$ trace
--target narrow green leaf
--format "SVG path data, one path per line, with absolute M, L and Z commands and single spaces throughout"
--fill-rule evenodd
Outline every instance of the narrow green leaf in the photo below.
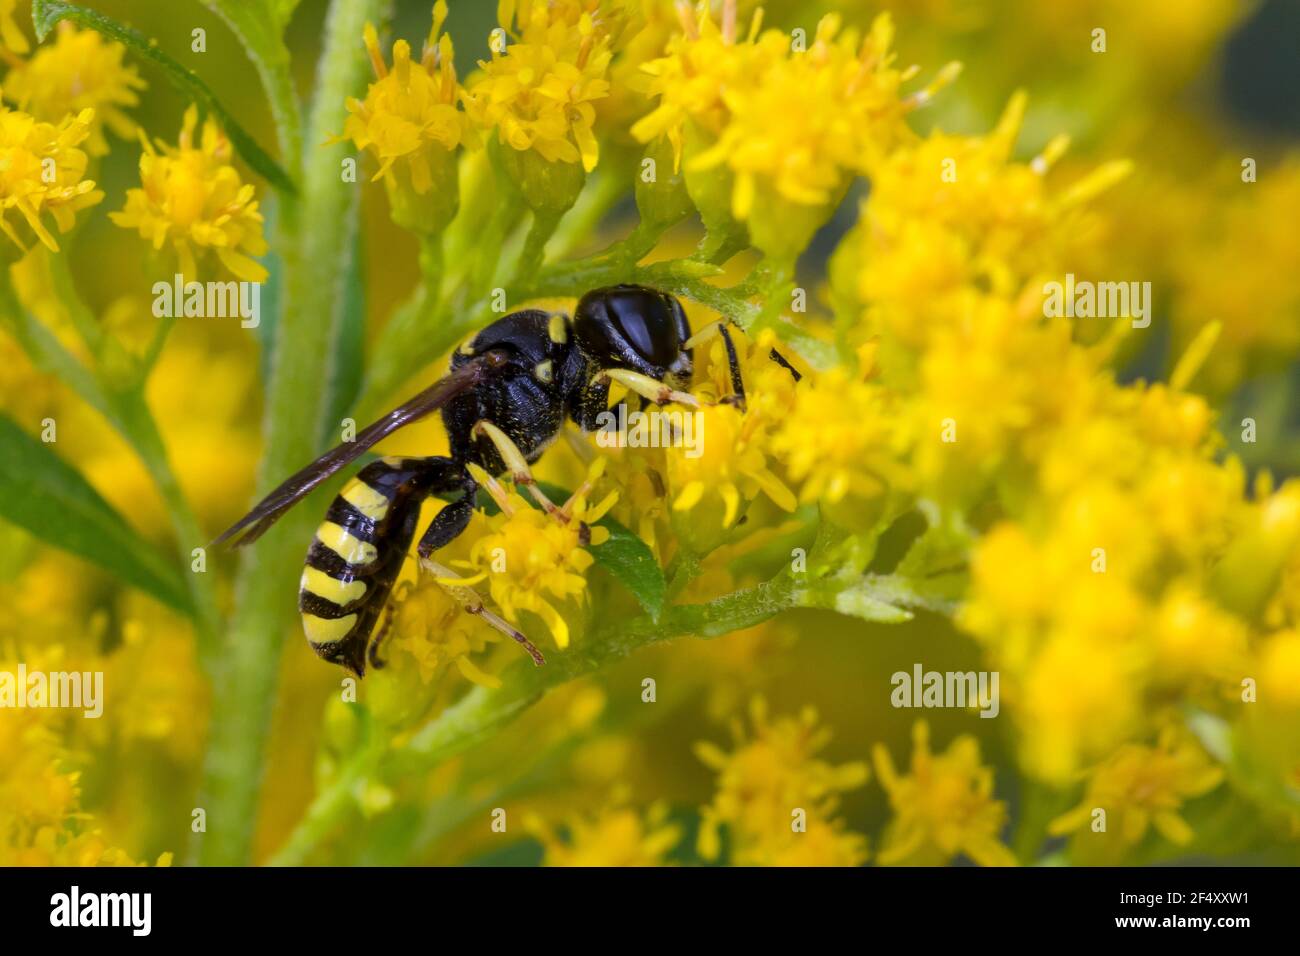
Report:
M 0 516 L 47 542 L 97 564 L 176 609 L 189 613 L 192 605 L 180 571 L 140 537 L 76 470 L 59 458 L 49 447 L 26 434 L 12 420 L 0 415 Z
M 291 75 L 289 51 L 283 40 L 284 30 L 294 6 L 290 2 L 284 10 L 276 0 L 203 0 L 204 5 L 218 15 L 237 36 L 260 76 L 275 121 L 281 149 L 281 162 L 295 170 L 300 163 L 301 139 L 301 112 Z
M 250 167 L 278 189 L 289 194 L 296 193 L 296 187 L 286 172 L 267 154 L 218 101 L 206 83 L 158 47 L 157 43 L 137 31 L 95 11 L 59 0 L 33 0 L 32 15 L 37 38 L 43 41 L 58 22 L 65 20 L 92 29 L 113 40 L 120 42 L 138 56 L 159 66 L 171 82 L 202 109 L 216 116 L 233 145 Z

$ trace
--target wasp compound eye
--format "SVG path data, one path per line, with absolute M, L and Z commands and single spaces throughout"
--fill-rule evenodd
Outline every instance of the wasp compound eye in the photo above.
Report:
M 667 369 L 676 361 L 683 341 L 679 307 L 670 295 L 641 286 L 622 285 L 591 291 L 579 301 L 575 315 L 579 334 L 590 353 L 596 356 L 621 359 L 634 366 L 644 364 L 659 370 Z

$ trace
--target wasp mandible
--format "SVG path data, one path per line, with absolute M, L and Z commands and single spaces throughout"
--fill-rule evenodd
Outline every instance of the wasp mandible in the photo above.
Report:
M 381 458 L 365 466 L 334 499 L 310 546 L 300 584 L 299 606 L 307 639 L 318 655 L 363 677 L 368 662 L 378 668 L 383 628 L 375 633 L 416 531 L 422 502 L 431 495 L 461 494 L 436 513 L 416 548 L 422 567 L 446 580 L 458 577 L 433 557 L 467 528 L 479 487 L 468 466 L 475 464 L 494 477 L 506 474 L 558 522 L 572 521 L 566 509 L 552 503 L 534 481 L 530 467 L 556 438 L 567 417 L 585 432 L 595 430 L 608 405 L 610 384 L 616 381 L 646 402 L 699 407 L 708 403 L 688 392 L 693 370 L 690 325 L 681 303 L 672 295 L 644 286 L 619 285 L 590 291 L 580 299 L 572 316 L 534 309 L 512 312 L 487 326 L 454 353 L 449 374 L 284 481 L 213 543 L 249 544 L 317 486 L 393 432 L 440 409 L 449 439 L 450 456 Z M 464 607 L 520 643 L 538 665 L 545 663 L 541 652 L 517 629 L 486 607 L 471 587 L 454 587 Z M 728 355 L 732 392 L 720 402 L 745 406 L 744 386 L 733 342 L 724 322 L 718 324 Z M 791 368 L 775 351 L 772 358 Z

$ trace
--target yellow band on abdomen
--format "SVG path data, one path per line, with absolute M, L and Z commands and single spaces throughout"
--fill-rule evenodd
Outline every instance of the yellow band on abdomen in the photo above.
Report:
M 348 564 L 363 566 L 371 563 L 379 556 L 375 546 L 358 538 L 341 526 L 333 522 L 325 521 L 317 529 L 316 538 L 325 546 L 334 552 Z
M 358 615 L 354 613 L 337 619 L 328 619 L 319 617 L 315 615 L 304 613 L 302 617 L 304 630 L 308 640 L 314 644 L 329 644 L 340 640 L 347 635 L 357 620 Z
M 311 566 L 306 566 L 304 570 L 300 582 L 301 589 L 340 606 L 345 606 L 362 598 L 366 594 L 367 584 L 361 580 L 346 582 L 338 580 Z
M 342 497 L 356 508 L 360 513 L 376 522 L 382 521 L 387 512 L 390 503 L 387 497 L 358 478 L 354 478 L 346 484 L 340 493 Z

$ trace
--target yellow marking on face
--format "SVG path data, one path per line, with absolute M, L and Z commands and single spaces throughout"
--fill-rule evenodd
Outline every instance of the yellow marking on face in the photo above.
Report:
M 391 468 L 400 470 L 404 465 L 405 458 L 401 456 L 384 456 L 379 460 L 385 465 Z
M 341 496 L 365 516 L 376 522 L 382 521 L 389 507 L 389 500 L 386 496 L 358 478 L 354 478 L 346 484 L 341 492 Z
M 462 355 L 469 356 L 473 356 L 475 352 L 471 339 L 461 344 L 458 350 Z
M 376 560 L 378 553 L 375 546 L 358 538 L 346 529 L 331 521 L 325 521 L 317 529 L 316 538 L 325 546 L 334 552 L 347 563 L 354 565 L 367 565 Z
M 556 313 L 549 316 L 548 327 L 548 335 L 551 341 L 557 344 L 564 344 L 567 340 L 567 327 L 565 316 L 560 313 Z
M 363 597 L 368 587 L 364 581 L 356 580 L 349 582 L 340 581 L 311 566 L 306 566 L 300 581 L 301 590 L 306 591 L 340 606 L 344 606 Z
M 536 365 L 534 369 L 535 377 L 541 382 L 549 384 L 553 379 L 553 365 L 552 361 L 548 359 Z
M 305 633 L 309 641 L 315 644 L 326 644 L 340 640 L 348 634 L 358 618 L 358 614 L 350 614 L 338 619 L 328 619 L 309 614 L 303 614 L 302 618 Z

